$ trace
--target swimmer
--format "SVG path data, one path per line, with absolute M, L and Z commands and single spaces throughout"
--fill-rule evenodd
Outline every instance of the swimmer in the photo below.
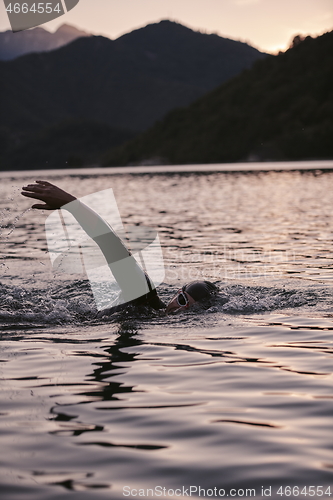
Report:
M 161 300 L 152 281 L 144 270 L 140 266 L 120 238 L 105 220 L 75 197 L 56 186 L 46 181 L 37 180 L 35 184 L 30 184 L 22 188 L 22 195 L 31 198 L 42 201 L 44 204 L 34 204 L 31 208 L 43 210 L 56 210 L 61 208 L 70 212 L 88 235 L 97 243 L 105 258 L 121 290 L 123 300 L 134 305 L 146 305 L 156 310 L 164 309 L 166 314 L 171 314 L 186 310 L 196 303 L 215 295 L 218 291 L 217 286 L 208 281 L 194 281 L 184 285 L 166 305 Z M 127 304 L 123 304 L 100 312 L 103 316 L 106 312 L 111 313 L 123 308 Z

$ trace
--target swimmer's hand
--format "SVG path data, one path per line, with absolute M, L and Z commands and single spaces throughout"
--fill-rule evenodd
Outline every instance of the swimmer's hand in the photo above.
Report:
M 44 202 L 44 204 L 34 204 L 31 208 L 38 209 L 49 210 L 53 210 L 58 209 L 70 202 L 76 200 L 76 198 L 70 194 L 66 192 L 54 185 L 46 181 L 37 180 L 35 184 L 30 184 L 22 188 L 21 194 L 27 197 L 36 199 Z

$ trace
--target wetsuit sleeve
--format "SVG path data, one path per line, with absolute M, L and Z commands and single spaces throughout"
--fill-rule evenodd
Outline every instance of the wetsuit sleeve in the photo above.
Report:
M 103 254 L 122 292 L 124 301 L 129 301 L 134 300 L 148 293 L 150 288 L 154 286 L 125 245 L 121 239 L 106 221 L 90 208 L 88 207 L 79 200 L 76 200 L 62 207 L 73 215 L 86 233 L 90 237 L 96 242 Z

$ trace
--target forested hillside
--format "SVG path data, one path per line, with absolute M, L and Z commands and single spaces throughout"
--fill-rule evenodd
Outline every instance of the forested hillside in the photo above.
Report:
M 317 159 L 333 158 L 333 31 L 314 39 L 308 37 L 304 40 L 297 36 L 291 49 L 276 56 L 271 56 L 257 62 L 254 66 L 197 101 L 185 109 L 179 109 L 172 112 L 163 120 L 148 131 L 124 146 L 109 152 L 105 160 L 106 165 L 123 165 L 149 162 L 153 159 L 157 162 L 175 164 L 233 162 L 250 160 Z
M 225 81 L 238 74 L 266 55 L 244 43 L 194 31 L 174 22 L 163 21 L 134 31 L 115 40 L 97 36 L 81 38 L 57 50 L 23 56 L 12 61 L 0 62 L 1 78 L 0 104 L 1 108 L 0 141 L 3 146 L 0 153 L 1 168 L 45 168 L 46 164 L 55 168 L 61 158 L 61 168 L 72 162 L 83 164 L 96 161 L 121 138 L 126 139 L 145 130 L 166 115 L 170 110 L 187 105 Z M 72 143 L 65 137 L 69 124 L 77 123 L 82 133 L 81 140 L 77 133 Z M 97 151 L 95 138 L 96 126 L 103 128 L 104 139 L 110 128 L 109 143 L 99 140 L 100 147 Z M 54 150 L 61 154 L 53 155 Z

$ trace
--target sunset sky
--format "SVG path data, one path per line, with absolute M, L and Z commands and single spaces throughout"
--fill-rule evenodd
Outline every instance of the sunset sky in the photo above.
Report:
M 72 11 L 61 17 L 42 26 L 52 32 L 63 23 L 67 23 L 95 34 L 100 34 L 113 38 L 137 28 L 162 19 L 170 19 L 181 23 L 189 27 L 209 33 L 215 32 L 222 36 L 247 42 L 264 51 L 273 52 L 286 49 L 295 34 L 306 34 L 317 35 L 333 29 L 333 0 L 81 0 Z M 0 31 L 11 29 L 3 1 L 0 0 Z

